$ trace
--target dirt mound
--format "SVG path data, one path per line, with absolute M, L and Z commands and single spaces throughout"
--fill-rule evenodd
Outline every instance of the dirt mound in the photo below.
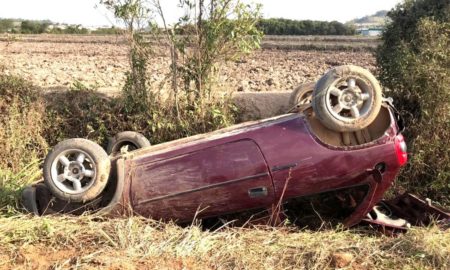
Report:
M 237 93 L 233 96 L 233 100 L 235 104 L 238 108 L 240 113 L 240 121 L 246 121 L 262 119 L 286 113 L 289 109 L 288 103 L 290 95 L 290 92 L 263 92 L 259 93 L 253 92 L 247 93 Z

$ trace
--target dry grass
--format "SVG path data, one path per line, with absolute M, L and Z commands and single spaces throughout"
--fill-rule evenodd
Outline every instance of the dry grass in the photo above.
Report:
M 443 232 L 435 228 L 414 229 L 407 234 L 397 238 L 390 238 L 379 236 L 372 236 L 356 231 L 330 231 L 314 232 L 285 227 L 279 228 L 264 227 L 246 228 L 224 228 L 218 231 L 205 231 L 197 226 L 184 227 L 136 218 L 100 220 L 89 217 L 57 217 L 35 218 L 19 215 L 12 217 L 0 217 L 0 255 L 0 268 L 35 268 L 48 269 L 75 268 L 88 269 L 92 268 L 127 269 L 155 268 L 164 269 L 322 269 L 343 267 L 349 269 L 448 269 L 450 265 L 450 232 Z

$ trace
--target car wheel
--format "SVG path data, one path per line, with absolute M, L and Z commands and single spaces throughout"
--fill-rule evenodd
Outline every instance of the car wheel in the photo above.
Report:
M 82 139 L 68 139 L 56 145 L 47 156 L 44 163 L 44 182 L 55 197 L 63 200 L 75 202 L 84 202 L 92 200 L 98 196 L 103 191 L 107 184 L 110 171 L 111 163 L 109 158 L 105 151 L 97 144 L 88 140 Z
M 147 147 L 152 145 L 147 138 L 141 134 L 137 132 L 129 131 L 118 133 L 118 134 L 111 139 L 108 144 L 107 151 L 108 154 L 113 156 L 119 154 L 123 151 L 133 151 L 142 148 Z
M 36 188 L 33 186 L 27 186 L 22 192 L 22 205 L 26 211 L 35 215 L 39 215 L 38 207 L 36 201 Z
M 361 130 L 371 124 L 377 116 L 381 108 L 382 98 L 382 92 L 381 87 L 377 80 L 368 70 L 355 66 L 348 65 L 334 68 L 325 74 L 317 83 L 314 90 L 312 104 L 315 114 L 324 125 L 333 130 L 341 132 L 349 132 Z
M 292 93 L 289 100 L 289 106 L 292 107 L 299 107 L 301 106 L 310 104 L 312 102 L 312 98 L 315 84 L 314 82 L 309 82 L 311 83 L 307 83 L 299 85 Z

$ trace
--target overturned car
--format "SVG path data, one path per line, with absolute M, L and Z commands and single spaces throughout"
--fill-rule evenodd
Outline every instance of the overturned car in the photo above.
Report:
M 339 221 L 346 226 L 352 226 L 365 219 L 392 184 L 401 167 L 407 163 L 407 151 L 404 139 L 401 134 L 402 124 L 390 103 L 383 99 L 380 85 L 368 71 L 356 66 L 342 66 L 330 70 L 315 84 L 295 93 L 295 112 L 260 121 L 245 123 L 211 133 L 195 136 L 153 146 L 142 135 L 132 132 L 119 133 L 109 144 L 108 153 L 95 143 L 84 139 L 69 139 L 56 145 L 46 158 L 44 164 L 44 181 L 26 188 L 23 193 L 23 203 L 26 209 L 39 215 L 58 213 L 80 214 L 89 211 L 107 215 L 139 215 L 150 218 L 183 222 L 263 209 L 273 209 L 277 204 L 286 213 L 299 220 L 306 219 L 310 214 Z M 309 214 L 307 207 L 313 208 Z

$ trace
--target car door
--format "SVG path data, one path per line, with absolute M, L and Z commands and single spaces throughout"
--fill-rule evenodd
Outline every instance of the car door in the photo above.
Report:
M 136 170 L 131 182 L 131 201 L 134 211 L 141 215 L 158 219 L 172 219 L 182 221 L 190 220 L 195 217 L 208 217 L 250 209 L 270 206 L 274 199 L 274 193 L 272 181 L 267 164 L 259 147 L 253 140 L 245 139 L 207 148 L 186 154 L 140 166 Z

